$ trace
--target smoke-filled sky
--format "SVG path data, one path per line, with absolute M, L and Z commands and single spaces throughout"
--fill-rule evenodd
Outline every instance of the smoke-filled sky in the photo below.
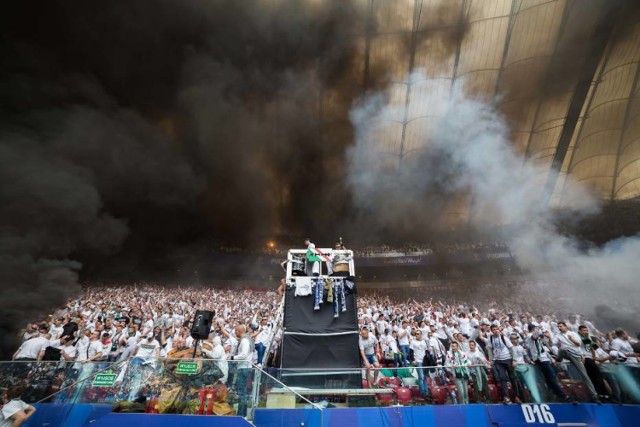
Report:
M 419 220 L 422 212 L 433 212 L 432 200 L 439 202 L 464 194 L 474 202 L 471 224 L 480 229 L 495 224 L 505 224 L 506 231 L 504 235 L 519 266 L 541 282 L 554 283 L 554 294 L 567 299 L 569 309 L 578 310 L 592 317 L 596 305 L 611 304 L 625 310 L 610 318 L 627 326 L 639 327 L 634 310 L 640 305 L 637 280 L 640 275 L 640 265 L 634 261 L 640 253 L 640 236 L 617 239 L 599 248 L 584 249 L 579 240 L 560 233 L 556 226 L 558 213 L 550 208 L 539 190 L 548 173 L 548 169 L 534 163 L 523 163 L 524 157 L 516 152 L 509 138 L 510 130 L 506 119 L 493 105 L 467 94 L 463 80 L 450 92 L 442 91 L 419 71 L 409 76 L 420 99 L 414 101 L 429 104 L 433 122 L 418 138 L 422 145 L 399 164 L 397 158 L 370 149 L 387 130 L 403 117 L 404 106 L 393 105 L 383 94 L 366 97 L 351 113 L 356 132 L 356 144 L 349 149 L 349 185 L 359 190 L 355 193 L 355 205 L 375 216 L 381 224 L 397 224 L 401 228 L 409 212 Z M 599 211 L 599 203 L 585 187 L 568 182 L 565 190 L 571 203 L 565 206 L 562 214 L 585 218 Z
M 512 172 L 525 162 L 506 147 L 529 99 L 518 101 L 518 94 L 537 94 L 543 102 L 552 93 L 570 90 L 593 30 L 592 24 L 603 3 L 597 0 L 579 2 L 567 23 L 558 61 L 548 65 L 554 77 L 527 82 L 506 73 L 502 87 L 488 90 L 479 79 L 451 91 L 415 95 L 411 104 L 434 109 L 434 117 L 450 111 L 488 128 L 448 129 L 455 124 L 445 121 L 430 130 L 411 134 L 418 147 L 450 141 L 446 133 L 464 131 L 464 139 L 488 141 L 502 162 L 479 149 L 473 163 L 451 158 L 455 153 L 442 149 L 424 150 L 397 169 L 386 165 L 380 170 L 363 140 L 363 124 L 404 103 L 389 101 L 389 89 L 425 61 L 433 66 L 424 73 L 455 61 L 460 44 L 467 39 L 471 17 L 459 12 L 461 2 L 433 0 L 413 10 L 414 2 L 286 0 L 261 1 L 191 0 L 142 0 L 126 2 L 46 1 L 3 2 L 0 16 L 0 234 L 0 359 L 13 347 L 12 331 L 78 293 L 77 276 L 110 273 L 121 277 L 161 267 L 171 255 L 215 238 L 241 245 L 255 245 L 257 240 L 277 234 L 310 235 L 327 242 L 341 234 L 351 239 L 427 238 L 451 225 L 446 219 L 453 200 L 471 200 L 477 221 L 499 212 L 506 219 L 521 218 L 525 188 L 540 186 L 532 165 L 516 176 Z M 506 182 L 520 182 L 505 201 L 496 187 Z M 519 254 L 525 259 L 542 247 L 534 241 Z M 533 207 L 542 217 L 535 227 L 547 228 L 546 211 Z M 456 152 L 467 152 L 466 146 L 454 145 Z M 399 42 L 383 45 L 392 36 Z M 422 49 L 430 54 L 415 56 Z

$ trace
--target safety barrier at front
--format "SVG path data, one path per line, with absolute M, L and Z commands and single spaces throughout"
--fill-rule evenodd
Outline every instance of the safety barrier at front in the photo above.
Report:
M 286 390 L 309 409 L 308 418 L 321 419 L 321 409 L 305 398 L 248 362 L 220 361 L 204 359 L 148 359 L 134 358 L 117 363 L 99 362 L 0 362 L 0 388 L 22 387 L 22 398 L 25 402 L 36 405 L 38 410 L 28 425 L 69 426 L 82 426 L 92 424 L 110 413 L 123 414 L 170 414 L 224 416 L 239 416 L 251 420 L 256 406 L 265 406 L 271 388 Z
M 304 410 L 307 425 L 321 423 L 324 416 L 322 408 L 405 406 L 423 406 L 474 403 L 503 403 L 505 395 L 511 401 L 535 405 L 568 402 L 588 402 L 596 400 L 591 390 L 592 385 L 598 399 L 604 402 L 631 404 L 640 404 L 640 368 L 634 365 L 607 363 L 597 365 L 601 378 L 588 381 L 571 363 L 552 364 L 546 374 L 539 365 L 528 364 L 516 365 L 512 377 L 501 382 L 489 365 L 453 366 L 415 367 L 341 370 L 300 370 L 292 371 L 262 370 L 246 362 L 220 361 L 201 359 L 133 359 L 117 363 L 45 362 L 0 362 L 0 388 L 24 385 L 22 399 L 29 403 L 37 403 L 39 410 L 30 425 L 42 425 L 45 421 L 51 426 L 87 425 L 109 413 L 121 414 L 130 413 L 229 416 L 241 416 L 251 420 L 256 409 L 263 408 Z M 557 390 L 549 378 L 557 379 Z

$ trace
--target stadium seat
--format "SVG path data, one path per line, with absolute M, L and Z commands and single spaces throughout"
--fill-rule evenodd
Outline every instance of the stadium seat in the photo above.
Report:
M 469 402 L 476 402 L 476 399 L 475 390 L 473 386 L 474 385 L 469 384 L 468 386 L 468 390 Z
M 403 381 L 399 378 L 397 377 L 393 377 L 389 379 L 389 383 L 393 386 L 395 387 L 399 387 L 403 385 Z
M 383 388 L 396 388 L 402 386 L 402 382 L 399 378 L 395 377 L 383 377 L 378 380 L 378 387 Z
M 571 388 L 571 389 L 576 400 L 580 402 L 589 402 L 590 400 L 590 396 L 588 390 L 584 384 L 580 383 L 574 383 Z
M 383 406 L 388 406 L 392 404 L 393 404 L 394 399 L 394 395 L 391 393 L 376 393 L 376 400 Z
M 410 388 L 413 399 L 415 400 L 420 398 L 420 393 L 419 386 L 416 385 L 408 387 Z
M 501 401 L 501 395 L 498 386 L 494 384 L 489 384 L 488 386 L 489 394 L 490 398 L 493 403 L 497 403 Z
M 369 389 L 370 387 L 369 381 L 368 380 L 363 378 L 362 381 L 362 388 L 365 389 Z
M 429 387 L 430 394 L 436 404 L 445 404 L 449 394 L 448 393 L 448 388 L 440 386 Z
M 406 406 L 412 403 L 412 395 L 411 390 L 407 387 L 402 386 L 395 389 L 395 392 L 398 403 Z

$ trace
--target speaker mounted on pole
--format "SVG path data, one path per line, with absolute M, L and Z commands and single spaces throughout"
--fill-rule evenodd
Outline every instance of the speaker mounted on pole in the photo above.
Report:
M 197 310 L 195 314 L 194 320 L 192 324 L 191 331 L 191 335 L 194 339 L 199 340 L 203 340 L 208 338 L 215 313 L 216 312 L 204 310 Z

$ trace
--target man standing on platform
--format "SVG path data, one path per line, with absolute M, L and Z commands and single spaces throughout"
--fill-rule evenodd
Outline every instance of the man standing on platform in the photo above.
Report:
M 319 278 L 321 270 L 321 265 L 322 259 L 315 249 L 315 245 L 308 238 L 304 240 L 307 247 L 306 256 L 307 262 L 310 268 L 308 269 L 307 274 L 310 272 L 313 277 L 312 282 L 314 298 L 314 310 L 319 310 L 320 306 L 323 302 L 323 293 L 324 287 Z

